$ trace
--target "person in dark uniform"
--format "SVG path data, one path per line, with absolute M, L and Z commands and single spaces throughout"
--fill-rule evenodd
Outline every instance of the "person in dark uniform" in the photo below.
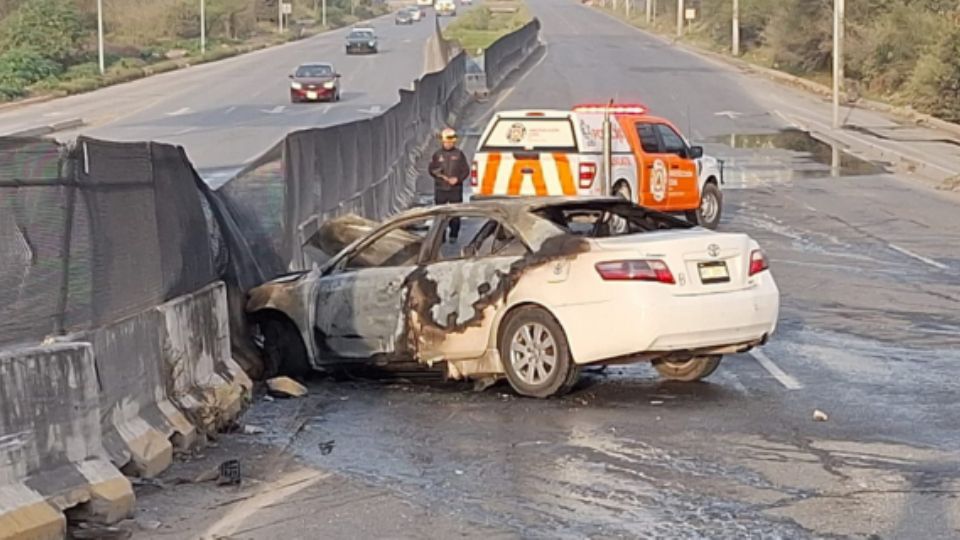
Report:
M 453 129 L 447 128 L 441 132 L 442 148 L 433 155 L 428 171 L 435 181 L 435 204 L 442 204 L 459 203 L 463 201 L 463 184 L 470 174 L 470 167 L 465 156 L 461 150 L 456 147 L 457 135 Z M 460 225 L 460 218 L 452 218 L 450 222 L 448 241 L 452 243 L 456 241 L 459 235 Z

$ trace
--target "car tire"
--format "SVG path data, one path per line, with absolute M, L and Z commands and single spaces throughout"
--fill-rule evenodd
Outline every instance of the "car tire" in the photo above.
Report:
M 652 364 L 662 378 L 673 381 L 686 382 L 693 382 L 701 380 L 712 374 L 719 366 L 722 359 L 721 355 L 695 357 L 684 361 L 655 360 Z
M 498 348 L 507 380 L 516 393 L 527 397 L 542 398 L 562 395 L 570 391 L 579 379 L 579 367 L 574 363 L 565 334 L 559 324 L 551 315 L 541 308 L 531 306 L 520 308 L 509 314 L 503 323 L 499 338 Z
M 297 377 L 303 377 L 312 371 L 305 345 L 296 325 L 288 319 L 276 316 L 268 316 L 259 321 L 260 332 L 263 337 L 263 350 L 264 374 L 267 379 L 280 375 L 287 375 Z
M 711 181 L 704 185 L 701 195 L 700 206 L 695 210 L 687 211 L 687 220 L 694 224 L 699 225 L 707 229 L 716 230 L 720 222 L 722 211 L 722 193 L 717 185 Z

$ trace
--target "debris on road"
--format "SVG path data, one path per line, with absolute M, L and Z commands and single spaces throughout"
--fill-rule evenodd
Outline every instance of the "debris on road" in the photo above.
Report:
M 221 463 L 219 467 L 219 476 L 217 482 L 218 485 L 238 485 L 242 482 L 241 468 L 239 460 L 233 459 Z
M 68 537 L 77 540 L 125 540 L 132 537 L 132 532 L 117 527 L 85 522 L 80 522 L 75 527 L 71 527 Z
M 821 422 L 825 422 L 829 420 L 828 414 L 818 409 L 814 411 L 813 416 L 814 421 Z
M 248 424 L 243 426 L 243 433 L 247 435 L 256 435 L 265 433 L 265 430 L 263 428 L 253 425 Z
M 322 455 L 329 455 L 333 451 L 335 444 L 335 440 L 330 440 L 328 441 L 322 442 L 318 444 L 321 454 Z
M 143 520 L 137 519 L 136 522 L 137 526 L 143 530 L 155 530 L 159 529 L 162 525 L 161 521 L 149 520 Z
M 651 399 L 650 404 L 654 406 L 659 406 L 664 404 L 664 401 L 662 400 L 652 400 Z
M 306 387 L 299 383 L 288 377 L 276 377 L 267 381 L 267 385 L 270 393 L 273 397 L 284 398 L 297 398 L 305 396 L 308 392 Z

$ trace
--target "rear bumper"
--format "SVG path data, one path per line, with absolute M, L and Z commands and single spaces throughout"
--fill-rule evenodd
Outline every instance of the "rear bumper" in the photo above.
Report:
M 667 285 L 657 292 L 656 286 L 630 291 L 630 283 L 610 284 L 624 289 L 610 300 L 588 304 L 552 307 L 554 314 L 565 330 L 575 360 L 579 365 L 633 356 L 652 358 L 667 356 L 675 353 L 713 351 L 735 352 L 761 343 L 775 331 L 779 314 L 780 294 L 772 276 L 766 275 L 751 288 L 731 292 L 688 296 L 673 296 Z

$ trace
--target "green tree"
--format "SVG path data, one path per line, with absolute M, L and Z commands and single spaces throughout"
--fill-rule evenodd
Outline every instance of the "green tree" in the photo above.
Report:
M 930 51 L 920 59 L 913 73 L 909 87 L 916 106 L 933 114 L 949 120 L 960 120 L 960 27 L 953 25 Z
M 79 12 L 71 1 L 59 0 L 32 0 L 24 3 L 6 19 L 0 43 L 3 49 L 21 48 L 35 51 L 44 57 L 63 64 L 78 54 L 86 32 L 83 26 Z

